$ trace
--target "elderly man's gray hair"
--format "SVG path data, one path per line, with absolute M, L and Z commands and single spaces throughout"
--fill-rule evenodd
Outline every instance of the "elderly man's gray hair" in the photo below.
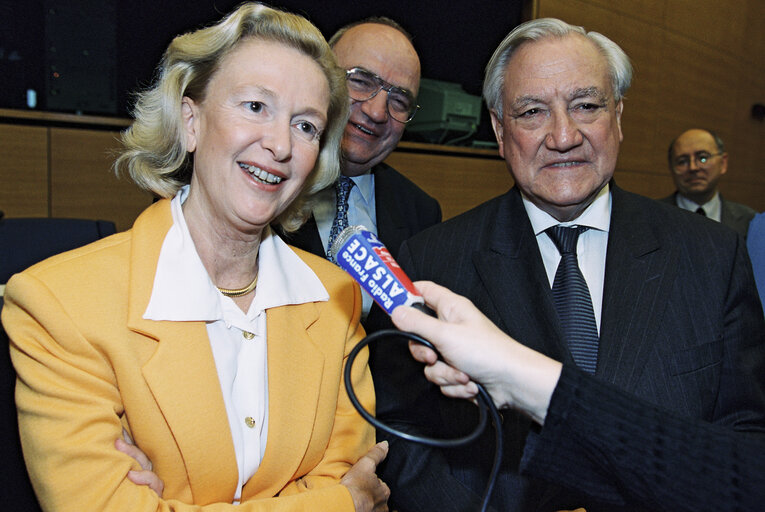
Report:
M 620 101 L 630 86 L 633 72 L 632 66 L 626 53 L 615 43 L 598 32 L 588 32 L 582 27 L 569 24 L 561 20 L 553 18 L 541 18 L 521 24 L 508 34 L 495 51 L 486 68 L 483 90 L 483 95 L 489 110 L 497 113 L 500 118 L 503 111 L 502 96 L 507 65 L 514 52 L 525 43 L 552 37 L 562 37 L 572 34 L 579 34 L 587 38 L 594 43 L 607 62 L 615 102 Z

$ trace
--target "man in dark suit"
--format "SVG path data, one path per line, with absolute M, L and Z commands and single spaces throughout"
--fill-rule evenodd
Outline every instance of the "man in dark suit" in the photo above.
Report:
M 483 90 L 501 152 L 517 185 L 509 192 L 413 237 L 402 245 L 398 261 L 411 278 L 432 280 L 472 300 L 477 307 L 510 336 L 555 359 L 575 364 L 601 379 L 680 414 L 720 424 L 736 431 L 765 435 L 765 326 L 745 248 L 733 231 L 676 208 L 621 190 L 612 180 L 621 139 L 622 98 L 631 81 L 631 67 L 624 51 L 605 37 L 553 19 L 539 19 L 519 26 L 501 43 L 488 65 Z M 439 450 L 393 439 L 382 477 L 391 488 L 391 503 L 401 511 L 427 510 L 450 511 L 477 510 L 491 467 L 493 438 L 489 432 L 475 444 L 459 449 Z M 376 383 L 378 417 L 408 431 L 415 424 L 427 425 L 431 434 L 465 434 L 477 420 L 472 403 L 444 399 L 424 381 L 405 344 L 387 344 L 376 352 L 378 374 L 386 376 L 385 384 Z M 520 460 L 531 425 L 529 418 L 504 410 L 502 427 L 505 438 L 504 462 L 490 503 L 498 511 L 571 509 L 583 506 L 590 512 L 603 509 L 574 490 L 565 490 L 518 476 Z M 562 460 L 573 472 L 588 460 Z
M 441 210 L 438 202 L 397 171 L 382 162 L 395 148 L 403 133 L 405 125 L 415 114 L 417 107 L 415 99 L 419 87 L 420 69 L 419 58 L 406 31 L 389 18 L 370 18 L 342 28 L 329 40 L 340 66 L 346 69 L 351 99 L 351 112 L 342 143 L 342 175 L 351 179 L 347 203 L 347 225 L 363 225 L 377 234 L 395 258 L 403 241 L 423 229 L 441 221 Z M 309 220 L 298 232 L 285 237 L 288 243 L 322 256 L 326 255 L 332 236 L 332 226 L 338 216 L 336 187 L 324 191 Z M 369 312 L 373 300 L 364 292 L 364 318 Z
M 749 223 L 757 212 L 745 205 L 724 199 L 718 190 L 718 181 L 727 172 L 728 156 L 722 140 L 716 133 L 701 129 L 691 129 L 684 132 L 671 143 L 668 150 L 668 161 L 671 174 L 677 189 L 675 193 L 660 200 L 662 201 L 704 215 L 733 229 L 746 239 Z

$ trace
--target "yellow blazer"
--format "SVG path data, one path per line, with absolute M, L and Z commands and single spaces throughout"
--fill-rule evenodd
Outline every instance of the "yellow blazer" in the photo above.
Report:
M 210 510 L 221 511 L 354 510 L 350 494 L 338 481 L 373 444 L 375 431 L 354 411 L 341 381 L 346 354 L 364 335 L 359 323 L 361 302 L 359 289 L 346 274 L 327 261 L 296 249 L 297 254 L 314 270 L 330 294 L 330 301 L 279 307 L 267 310 L 269 407 L 269 432 L 265 454 L 257 473 L 243 486 L 242 505 L 232 506 L 238 471 L 222 394 L 204 322 L 153 321 L 141 319 L 149 300 L 161 245 L 172 222 L 169 201 L 163 200 L 146 209 L 128 231 L 49 259 L 11 278 L 7 285 L 2 320 L 11 340 L 11 356 L 18 375 L 16 394 L 21 438 L 27 467 L 43 509 L 61 511 L 173 511 Z M 124 426 L 153 463 L 155 471 L 165 483 L 164 498 L 126 479 L 127 471 L 141 467 L 113 447 Z M 354 364 L 353 378 L 359 399 L 371 410 L 374 406 L 374 393 L 365 350 Z

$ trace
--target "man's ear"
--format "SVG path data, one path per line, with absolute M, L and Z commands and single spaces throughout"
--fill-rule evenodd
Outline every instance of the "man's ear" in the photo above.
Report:
M 727 171 L 728 163 L 728 154 L 727 152 L 720 154 L 722 161 L 720 175 L 724 175 Z
M 194 100 L 186 96 L 184 96 L 182 100 L 182 116 L 183 130 L 185 138 L 185 148 L 187 152 L 194 152 L 197 144 L 198 122 L 198 118 L 199 112 L 198 107 Z
M 496 139 L 498 143 L 500 155 L 503 155 L 503 128 L 502 121 L 499 117 L 495 111 L 491 111 L 490 114 L 492 126 Z
M 624 105 L 623 100 L 621 100 L 617 103 L 616 108 L 616 115 L 617 123 L 619 134 L 619 141 L 622 142 L 623 140 L 623 135 L 621 127 L 621 119 Z

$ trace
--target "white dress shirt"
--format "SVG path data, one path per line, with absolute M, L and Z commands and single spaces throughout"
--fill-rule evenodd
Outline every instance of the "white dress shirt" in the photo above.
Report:
M 221 294 L 212 282 L 193 244 L 181 207 L 188 194 L 189 186 L 184 186 L 171 202 L 173 223 L 164 240 L 159 257 L 151 298 L 143 317 L 150 320 L 165 321 L 202 321 L 206 324 L 226 409 L 239 471 L 239 480 L 234 503 L 240 502 L 242 486 L 255 474 L 265 452 L 268 430 L 267 326 L 267 309 L 284 305 L 329 300 L 328 293 L 317 276 L 278 236 L 274 236 L 268 228 L 264 230 L 258 253 L 259 276 L 254 298 L 247 312 L 243 312 L 232 299 Z
M 721 202 L 719 192 L 716 192 L 712 198 L 707 203 L 700 205 L 689 199 L 679 193 L 674 194 L 677 206 L 687 211 L 695 212 L 699 207 L 703 207 L 706 217 L 721 223 Z
M 578 263 L 589 289 L 598 331 L 600 333 L 607 245 L 611 210 L 611 198 L 608 184 L 598 194 L 595 199 L 579 217 L 571 221 L 562 223 L 540 209 L 523 195 L 524 205 L 534 231 L 551 288 L 554 282 L 555 275 L 561 256 L 556 246 L 545 232 L 547 228 L 557 225 L 568 226 L 586 226 L 590 228 L 579 236 L 577 247 Z
M 350 225 L 360 225 L 377 235 L 377 229 L 375 199 L 374 174 L 368 173 L 350 178 L 354 184 L 350 191 L 349 197 L 348 220 Z M 334 187 L 330 187 L 321 192 L 322 195 L 317 202 L 313 209 L 313 213 L 325 253 L 327 249 L 331 228 L 336 214 L 336 195 Z M 371 296 L 362 287 L 362 319 L 366 319 L 373 302 Z

